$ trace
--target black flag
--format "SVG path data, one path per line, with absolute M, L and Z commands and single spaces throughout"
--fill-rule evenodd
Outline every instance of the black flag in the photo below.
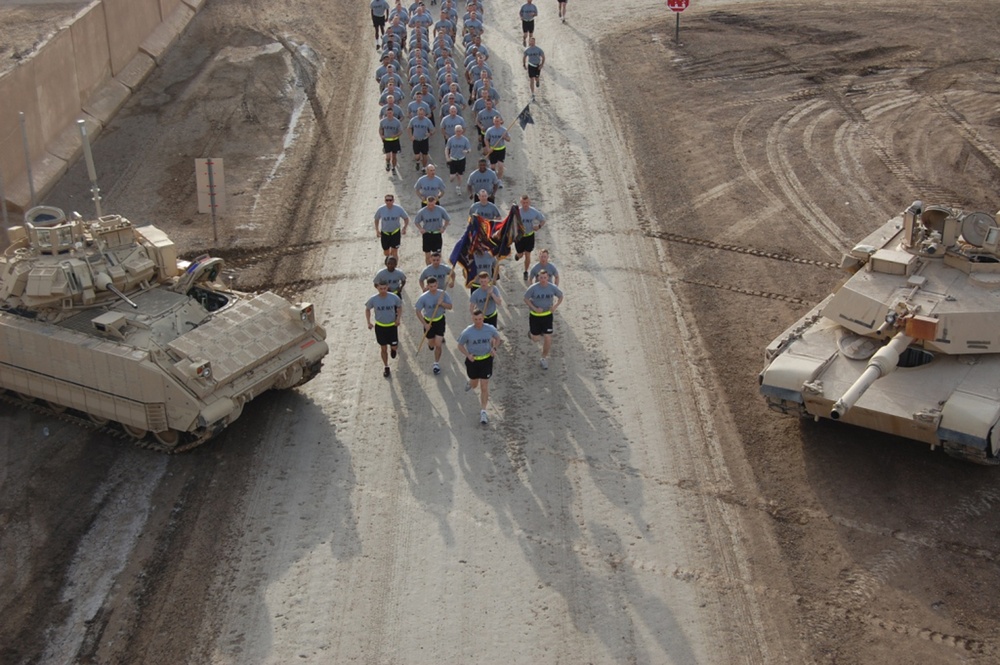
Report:
M 524 130 L 528 124 L 534 124 L 534 121 L 530 113 L 530 103 L 524 107 L 524 109 L 517 115 L 517 120 L 522 130 Z

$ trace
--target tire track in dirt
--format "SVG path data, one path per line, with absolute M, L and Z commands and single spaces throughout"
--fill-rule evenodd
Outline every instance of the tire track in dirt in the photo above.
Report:
M 813 237 L 820 241 L 819 245 L 827 244 L 834 256 L 838 256 L 851 246 L 851 242 L 847 236 L 819 206 L 813 202 L 808 190 L 799 179 L 788 155 L 788 149 L 799 146 L 801 142 L 790 139 L 789 135 L 802 118 L 824 107 L 824 100 L 813 100 L 807 103 L 795 106 L 783 115 L 768 131 L 765 146 L 767 157 L 772 173 L 786 199 L 799 214 Z

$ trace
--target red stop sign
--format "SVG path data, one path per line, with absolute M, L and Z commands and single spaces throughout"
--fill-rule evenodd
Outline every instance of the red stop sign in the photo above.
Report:
M 681 12 L 689 6 L 690 0 L 666 0 L 669 9 L 674 12 Z

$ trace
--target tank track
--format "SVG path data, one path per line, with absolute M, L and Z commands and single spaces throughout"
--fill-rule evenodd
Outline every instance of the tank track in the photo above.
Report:
M 184 432 L 182 440 L 177 446 L 172 447 L 166 446 L 155 440 L 151 433 L 139 440 L 127 433 L 116 423 L 110 421 L 106 424 L 98 424 L 81 412 L 71 409 L 60 410 L 54 409 L 43 400 L 26 400 L 14 393 L 7 391 L 0 391 L 0 399 L 4 402 L 43 416 L 60 420 L 77 426 L 90 432 L 97 433 L 119 440 L 129 442 L 140 448 L 167 454 L 176 454 L 190 450 L 206 442 L 211 437 L 205 436 L 199 437 Z
M 942 441 L 944 452 L 949 456 L 967 462 L 981 465 L 992 466 L 1000 465 L 1000 459 L 988 454 L 986 450 L 981 450 L 960 445 L 952 442 Z
M 316 377 L 320 372 L 322 365 L 322 360 L 320 360 L 307 367 L 301 380 L 294 385 L 293 388 L 301 386 Z

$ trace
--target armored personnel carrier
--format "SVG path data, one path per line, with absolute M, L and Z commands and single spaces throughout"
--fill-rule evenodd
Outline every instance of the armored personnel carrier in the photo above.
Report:
M 760 390 L 771 409 L 787 414 L 836 420 L 944 447 L 946 453 L 978 464 L 1000 464 L 1000 264 L 1000 229 L 992 215 L 915 202 L 844 255 L 843 267 L 854 276 L 771 343 L 765 351 L 766 365 L 759 377 Z
M 239 416 L 249 401 L 267 390 L 298 386 L 315 377 L 328 350 L 323 328 L 316 323 L 314 307 L 308 303 L 293 304 L 270 292 L 254 295 L 233 291 L 220 282 L 223 260 L 206 256 L 192 262 L 178 261 L 175 245 L 155 226 L 138 227 L 119 215 L 105 215 L 89 222 L 53 207 L 40 206 L 27 211 L 25 224 L 9 229 L 10 244 L 0 261 L 0 387 L 19 399 L 111 427 L 146 446 L 169 452 L 189 449 L 214 437 Z

